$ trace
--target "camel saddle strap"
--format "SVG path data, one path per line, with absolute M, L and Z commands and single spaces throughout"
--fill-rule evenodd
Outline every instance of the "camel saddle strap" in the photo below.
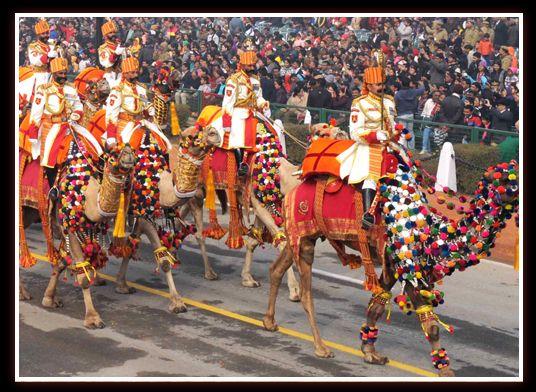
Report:
M 365 280 L 365 290 L 369 290 L 372 291 L 379 287 L 379 283 L 374 267 L 369 247 L 369 243 L 367 233 L 360 225 L 357 232 L 358 234 L 358 242 L 360 250 L 361 256 L 362 261 L 365 272 L 366 279 Z M 356 209 L 356 213 L 358 217 L 363 216 L 364 212 L 363 209 L 361 192 L 357 191 L 354 194 L 354 198 Z
M 314 203 L 313 210 L 314 217 L 317 224 L 322 233 L 327 237 L 329 237 L 328 232 L 323 216 L 323 204 L 324 194 L 326 187 L 328 178 L 320 178 L 316 183 Z

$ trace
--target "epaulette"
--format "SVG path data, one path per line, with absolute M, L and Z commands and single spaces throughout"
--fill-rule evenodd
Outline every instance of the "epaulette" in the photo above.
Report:
M 99 46 L 98 51 L 100 51 L 105 50 L 109 48 L 109 44 L 110 43 L 107 42 L 103 43 L 103 44 Z
M 34 41 L 29 44 L 29 47 L 34 47 L 45 50 L 48 46 L 48 45 L 43 43 L 39 41 Z
M 352 101 L 352 106 L 358 102 L 366 98 L 368 96 L 366 95 L 362 95 L 356 98 Z
M 56 87 L 54 83 L 52 82 L 49 82 L 45 83 L 39 86 L 38 88 L 40 88 L 44 91 L 46 91 L 50 89 L 52 87 Z
M 390 100 L 394 102 L 394 97 L 390 95 L 384 94 L 384 100 L 385 98 Z

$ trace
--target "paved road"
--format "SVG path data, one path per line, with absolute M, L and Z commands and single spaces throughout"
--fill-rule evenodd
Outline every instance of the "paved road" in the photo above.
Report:
M 332 360 L 316 358 L 308 338 L 310 331 L 302 306 L 288 300 L 286 287 L 282 288 L 276 318 L 284 333 L 271 333 L 258 326 L 266 307 L 268 291 L 268 268 L 276 253 L 269 247 L 257 251 L 253 272 L 263 286 L 255 289 L 241 287 L 240 273 L 244 251 L 227 250 L 224 244 L 208 239 L 208 250 L 221 280 L 208 282 L 202 278 L 202 264 L 195 241 L 191 238 L 178 253 L 183 264 L 174 273 L 176 286 L 189 303 L 189 312 L 177 315 L 167 312 L 166 284 L 163 275 L 155 275 L 149 245 L 141 247 L 144 260 L 131 263 L 127 279 L 141 286 L 134 295 L 115 294 L 112 282 L 93 289 L 93 300 L 107 326 L 101 330 L 86 330 L 82 325 L 84 310 L 81 292 L 71 282 L 60 282 L 59 293 L 65 305 L 62 309 L 51 310 L 41 307 L 40 302 L 50 271 L 50 264 L 43 262 L 21 273 L 34 298 L 27 302 L 20 302 L 19 342 L 20 377 L 75 376 L 79 377 L 104 376 L 188 377 L 193 376 L 306 377 L 412 377 L 429 375 L 432 370 L 428 347 L 416 318 L 404 315 L 393 306 L 391 325 L 381 322 L 378 349 L 392 360 L 388 366 L 365 365 L 360 355 L 357 338 L 370 294 L 354 282 L 317 274 L 313 278 L 315 305 L 320 329 L 324 339 L 339 345 Z M 445 281 L 446 302 L 438 310 L 441 319 L 455 327 L 454 336 L 442 331 L 443 344 L 447 349 L 457 376 L 514 377 L 519 375 L 518 275 L 511 267 L 493 263 L 483 263 Z M 362 272 L 342 267 L 327 244 L 320 244 L 314 268 L 356 280 L 364 279 Z M 33 252 L 44 255 L 45 251 L 38 225 L 26 232 Z M 101 272 L 114 277 L 119 265 L 119 261 L 113 258 Z

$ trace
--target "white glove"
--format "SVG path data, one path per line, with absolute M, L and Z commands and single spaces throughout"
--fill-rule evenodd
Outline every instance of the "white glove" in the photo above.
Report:
M 148 115 L 152 117 L 155 115 L 155 110 L 154 105 L 153 107 L 152 105 L 148 107 L 147 110 Z
M 79 121 L 81 117 L 80 116 L 78 113 L 74 112 L 70 114 L 70 120 L 75 122 Z
M 58 54 L 56 50 L 50 50 L 48 53 L 48 57 L 50 58 L 54 58 L 58 57 Z
M 377 131 L 376 136 L 377 140 L 381 141 L 385 141 L 388 140 L 388 136 L 386 132 L 382 131 Z
M 115 49 L 115 54 L 120 55 L 124 54 L 125 50 L 125 48 L 120 46 L 117 46 L 116 51 Z
M 116 138 L 111 137 L 106 139 L 106 145 L 108 148 L 109 149 L 114 148 L 117 143 L 117 142 Z

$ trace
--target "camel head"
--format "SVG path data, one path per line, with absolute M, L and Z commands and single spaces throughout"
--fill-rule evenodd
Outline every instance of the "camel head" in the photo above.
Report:
M 88 82 L 87 90 L 87 99 L 93 104 L 99 106 L 104 103 L 108 96 L 110 92 L 110 87 L 108 81 L 103 78 L 102 79 L 95 81 Z
M 124 145 L 116 147 L 116 149 L 111 152 L 108 161 L 108 165 L 110 165 L 113 174 L 125 174 L 130 172 L 134 167 L 136 158 L 134 152 L 134 151 L 128 143 Z
M 338 127 L 325 123 L 319 123 L 311 126 L 310 129 L 310 135 L 309 135 L 311 142 L 319 138 L 331 138 L 341 140 L 345 140 L 349 138 L 346 132 Z
M 197 157 L 201 157 L 211 149 L 220 145 L 221 143 L 221 138 L 219 133 L 213 126 L 202 127 L 199 125 L 195 125 L 184 130 L 181 135 L 180 145 L 188 151 L 190 155 Z

